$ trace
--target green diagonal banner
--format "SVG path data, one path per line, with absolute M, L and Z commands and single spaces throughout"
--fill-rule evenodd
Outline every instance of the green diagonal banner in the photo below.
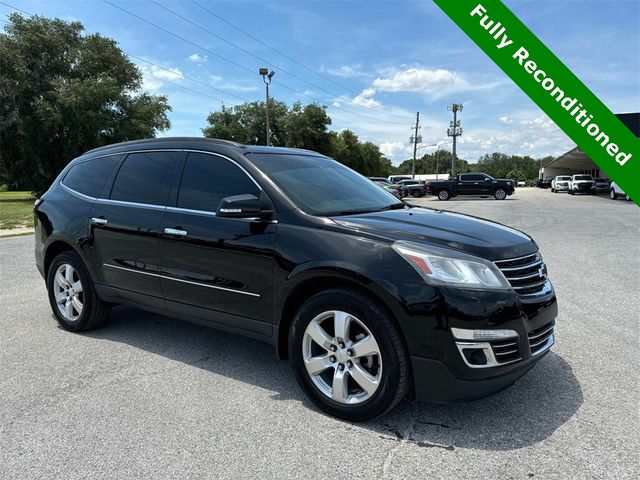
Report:
M 515 15 L 499 0 L 433 0 L 589 157 L 636 202 L 640 205 L 640 140 L 577 78 Z

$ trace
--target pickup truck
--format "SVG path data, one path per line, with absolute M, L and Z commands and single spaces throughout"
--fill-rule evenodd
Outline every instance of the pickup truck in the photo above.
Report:
M 515 185 L 514 181 L 506 179 L 496 179 L 484 173 L 464 173 L 456 176 L 454 180 L 440 181 L 434 181 L 429 183 L 429 193 L 437 196 L 440 201 L 448 200 L 453 197 L 460 196 L 482 196 L 484 197 L 492 195 L 496 200 L 503 200 L 508 196 L 513 194 L 515 190 Z

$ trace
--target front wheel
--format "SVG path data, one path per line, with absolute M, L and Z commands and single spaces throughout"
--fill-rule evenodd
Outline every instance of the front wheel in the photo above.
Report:
M 68 251 L 60 254 L 54 258 L 48 270 L 47 281 L 48 296 L 53 313 L 59 324 L 67 330 L 79 332 L 94 328 L 102 324 L 107 320 L 110 313 L 110 305 L 104 302 L 98 297 L 89 273 L 80 256 L 76 252 Z
M 438 199 L 442 201 L 444 201 L 449 200 L 450 196 L 450 194 L 448 190 L 443 189 L 438 192 Z
M 494 193 L 494 198 L 498 200 L 504 200 L 507 196 L 507 194 L 505 190 L 503 189 L 496 189 Z
M 289 337 L 289 350 L 296 379 L 304 391 L 317 406 L 331 415 L 351 421 L 365 421 L 384 414 L 391 409 L 406 395 L 409 384 L 409 361 L 399 329 L 382 309 L 370 298 L 356 291 L 348 289 L 331 289 L 313 296 L 302 305 L 293 322 Z
M 610 199 L 615 200 L 617 199 L 617 195 L 614 189 L 612 188 L 610 191 Z

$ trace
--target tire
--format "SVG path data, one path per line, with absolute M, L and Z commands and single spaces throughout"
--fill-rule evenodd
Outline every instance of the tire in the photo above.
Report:
M 614 189 L 612 189 L 614 188 L 610 189 L 610 199 L 615 200 L 617 199 L 617 195 Z
M 50 304 L 55 318 L 62 327 L 70 331 L 79 332 L 95 328 L 106 322 L 110 313 L 111 305 L 101 300 L 97 295 L 93 282 L 85 265 L 81 258 L 76 252 L 66 251 L 55 257 L 49 268 L 46 282 Z
M 630 196 L 626 194 L 625 193 L 625 198 L 627 201 L 631 201 L 632 200 Z
M 414 198 L 417 198 L 422 197 L 422 193 L 418 190 L 414 190 L 411 192 L 411 196 Z
M 569 195 L 574 195 L 574 193 L 572 189 L 569 189 L 568 191 Z
M 554 188 L 551 188 L 551 192 L 553 193 L 557 193 L 556 192 Z
M 410 383 L 410 369 L 409 358 L 399 329 L 378 304 L 366 295 L 350 289 L 331 289 L 312 296 L 302 305 L 293 322 L 289 334 L 289 351 L 295 376 L 300 386 L 314 403 L 328 414 L 350 421 L 366 421 L 382 415 L 389 411 L 407 394 Z M 336 335 L 337 325 L 346 324 L 346 335 Z M 365 351 L 372 354 L 365 356 L 358 356 L 358 344 Z M 320 361 L 309 362 L 310 358 L 324 358 Z
M 444 189 L 443 189 L 438 192 L 438 199 L 442 201 L 446 201 L 450 199 L 450 194 L 448 190 Z
M 494 191 L 494 198 L 497 200 L 502 200 L 506 199 L 507 195 L 507 193 L 504 189 L 500 188 L 499 188 Z

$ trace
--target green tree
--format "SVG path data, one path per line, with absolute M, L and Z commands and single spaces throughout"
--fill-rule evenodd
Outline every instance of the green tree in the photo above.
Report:
M 154 136 L 171 125 L 165 113 L 170 110 L 165 97 L 151 95 L 141 91 L 142 74 L 118 47 L 115 41 L 97 34 L 83 35 L 83 24 L 38 16 L 27 18 L 13 13 L 4 33 L 0 33 L 0 182 L 7 183 L 12 189 L 27 189 L 39 193 L 45 190 L 69 161 L 89 149 L 110 143 Z
M 326 108 L 314 103 L 305 105 L 303 108 L 300 102 L 296 102 L 284 118 L 284 129 L 285 145 L 289 147 L 313 150 L 323 154 L 329 154 L 331 143 L 328 131 L 328 127 L 331 123 L 331 119 L 326 112 Z
M 205 137 L 230 140 L 246 144 L 266 144 L 266 121 L 265 102 L 261 101 L 243 103 L 230 108 L 223 106 L 221 110 L 209 114 L 207 121 L 209 125 L 202 130 Z M 285 146 L 286 142 L 285 126 L 286 118 L 289 113 L 286 103 L 270 99 L 269 104 L 271 139 L 272 146 Z
M 331 119 L 326 112 L 326 107 L 314 103 L 303 106 L 298 101 L 289 109 L 285 103 L 271 99 L 269 106 L 272 145 L 312 150 L 329 156 L 366 176 L 388 176 L 393 170 L 390 160 L 384 157 L 377 146 L 370 142 L 362 142 L 354 132 L 348 129 L 340 132 L 328 131 Z M 266 121 L 265 102 L 249 102 L 231 107 L 222 107 L 219 111 L 211 112 L 207 119 L 208 126 L 202 129 L 206 137 L 230 140 L 250 144 L 266 144 L 265 125 Z

